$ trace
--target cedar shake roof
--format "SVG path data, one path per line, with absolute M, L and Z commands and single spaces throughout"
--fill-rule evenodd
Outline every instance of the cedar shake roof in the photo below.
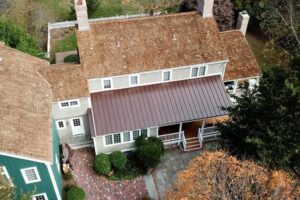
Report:
M 49 63 L 40 59 L 25 54 L 13 49 L 0 44 L 0 94 L 0 123 L 1 127 L 0 132 L 0 154 L 3 153 L 21 156 L 44 161 L 52 161 L 52 152 L 51 105 L 52 93 L 49 85 L 40 75 L 37 71 L 39 68 L 48 67 Z
M 82 66 L 78 64 L 56 64 L 40 70 L 41 75 L 50 83 L 52 89 L 53 95 L 53 101 L 59 101 L 72 99 L 89 96 L 89 94 L 87 82 L 87 78 Z
M 91 128 L 95 126 L 95 132 L 91 131 L 92 137 L 108 134 L 156 126 L 161 126 L 173 124 L 181 122 L 226 115 L 227 113 L 220 108 L 225 107 L 229 107 L 231 103 L 229 96 L 226 91 L 220 76 L 210 76 L 201 78 L 178 81 L 158 84 L 117 90 L 95 93 L 91 94 L 92 110 L 89 115 L 93 114 L 95 120 L 90 121 Z
M 77 36 L 80 59 L 84 67 L 87 68 L 89 78 L 94 78 L 141 72 L 204 63 L 227 60 L 229 60 L 220 43 L 219 32 L 215 19 L 213 17 L 207 18 L 202 18 L 198 12 L 187 12 L 183 13 L 121 20 L 106 21 L 90 23 L 90 31 L 77 31 Z
M 258 65 L 254 56 L 250 48 L 246 39 L 238 29 L 233 31 L 229 31 L 221 32 L 220 35 L 221 42 L 225 51 L 226 51 L 230 61 L 229 62 L 226 67 L 225 73 L 224 80 L 232 80 L 242 78 L 258 76 L 260 75 L 260 71 Z

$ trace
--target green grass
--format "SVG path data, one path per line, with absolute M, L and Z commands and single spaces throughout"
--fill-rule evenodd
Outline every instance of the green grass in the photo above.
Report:
M 106 17 L 120 15 L 124 14 L 124 11 L 121 2 L 121 0 L 99 0 L 100 4 L 98 10 L 97 10 L 92 14 L 88 17 L 91 18 Z
M 77 49 L 77 42 L 76 33 L 71 33 L 63 38 L 55 41 L 53 47 L 54 50 L 55 48 L 55 52 L 59 52 L 72 51 Z
M 249 31 L 246 35 L 246 38 L 250 46 L 260 68 L 262 69 L 269 66 L 273 64 L 271 56 L 265 55 L 264 50 L 266 42 L 264 39 L 257 34 L 254 34 L 250 32 Z
M 55 16 L 56 20 L 59 21 L 63 21 L 72 19 L 71 15 L 70 14 L 73 1 L 71 0 L 36 0 L 36 2 L 40 4 L 40 6 L 44 7 L 49 11 L 51 15 Z

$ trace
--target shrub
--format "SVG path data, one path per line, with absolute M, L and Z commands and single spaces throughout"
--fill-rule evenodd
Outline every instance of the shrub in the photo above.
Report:
M 136 140 L 135 144 L 137 157 L 141 160 L 143 164 L 146 169 L 152 168 L 156 166 L 159 164 L 161 156 L 163 155 L 164 151 L 164 147 L 163 143 L 160 138 L 152 137 L 146 138 L 142 136 L 141 136 Z
M 79 57 L 76 53 L 76 55 L 70 55 L 65 57 L 64 60 L 65 63 L 72 62 L 79 62 Z
M 125 156 L 123 152 L 119 151 L 114 151 L 116 152 L 113 152 L 110 156 L 111 163 L 114 168 L 118 170 L 123 170 L 126 166 L 127 161 L 127 157 Z
M 107 175 L 111 170 L 111 163 L 108 155 L 102 153 L 98 155 L 97 155 L 94 160 L 93 163 L 93 167 L 96 172 L 102 175 Z
M 85 193 L 83 189 L 79 187 L 75 186 L 72 186 L 67 192 L 67 200 L 84 200 L 85 198 Z

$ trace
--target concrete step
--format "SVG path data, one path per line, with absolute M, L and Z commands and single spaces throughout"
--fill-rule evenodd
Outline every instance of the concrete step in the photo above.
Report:
M 93 141 L 85 141 L 87 142 L 83 142 L 75 144 L 69 144 L 69 146 L 73 149 L 78 149 L 82 148 L 89 147 L 93 146 Z

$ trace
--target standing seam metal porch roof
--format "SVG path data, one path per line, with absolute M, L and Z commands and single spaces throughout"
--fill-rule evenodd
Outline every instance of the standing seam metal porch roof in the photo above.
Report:
M 181 122 L 226 115 L 227 113 L 220 108 L 230 106 L 231 102 L 228 94 L 227 94 L 220 76 L 213 76 L 194 79 L 143 86 L 131 88 L 108 91 L 91 94 L 92 106 L 94 118 L 94 122 L 90 122 L 91 126 L 95 126 L 96 131 L 92 131 L 92 137 L 114 133 L 150 127 L 167 125 Z

